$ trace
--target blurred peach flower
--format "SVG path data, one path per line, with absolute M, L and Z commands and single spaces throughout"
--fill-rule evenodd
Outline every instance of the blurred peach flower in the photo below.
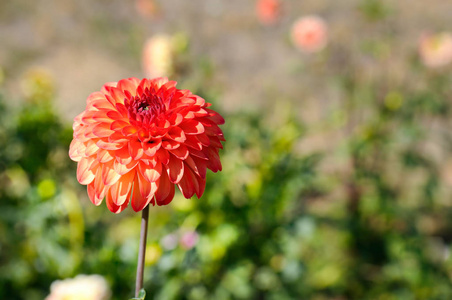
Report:
M 170 76 L 173 71 L 173 52 L 172 40 L 171 36 L 160 34 L 162 35 L 157 35 L 147 40 L 145 44 L 143 49 L 142 60 L 143 68 L 145 75 L 149 78 Z
M 62 280 L 58 280 L 52 283 L 50 289 L 50 294 L 44 300 L 106 300 L 110 299 L 111 292 L 105 279 L 99 275 L 79 275 L 74 278 Z
M 452 62 L 452 34 L 448 32 L 444 32 L 435 34 L 427 33 L 423 33 L 419 41 L 419 54 L 422 61 L 425 66 L 434 68 L 443 66 L 448 64 Z
M 317 52 L 321 50 L 326 46 L 328 38 L 328 31 L 327 26 L 324 20 L 317 16 L 312 15 L 299 18 L 294 24 L 293 23 L 291 34 L 292 41 L 297 48 L 304 52 L 311 53 Z
M 157 6 L 154 0 L 135 0 L 135 7 L 137 12 L 144 17 L 151 17 L 155 15 L 157 11 Z
M 258 0 L 256 4 L 256 11 L 260 22 L 266 25 L 270 25 L 276 23 L 280 17 L 281 13 L 281 4 L 280 0 Z

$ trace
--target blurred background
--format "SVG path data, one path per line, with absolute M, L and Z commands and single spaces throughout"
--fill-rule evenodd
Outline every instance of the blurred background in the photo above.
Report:
M 452 299 L 452 123 L 452 1 L 401 0 L 397 1 L 361 0 L 332 1 L 320 0 L 212 0 L 50 1 L 2 0 L 0 4 L 0 299 L 128 299 L 133 295 L 139 234 L 140 215 L 129 209 L 118 215 L 89 203 L 85 187 L 76 183 L 76 164 L 67 157 L 74 117 L 84 110 L 87 96 L 105 83 L 129 77 L 167 76 L 178 82 L 178 88 L 189 89 L 208 100 L 225 118 L 225 149 L 221 152 L 223 172 L 208 175 L 206 192 L 201 199 L 185 199 L 178 191 L 171 205 L 151 208 L 144 283 L 149 299 L 336 299 Z

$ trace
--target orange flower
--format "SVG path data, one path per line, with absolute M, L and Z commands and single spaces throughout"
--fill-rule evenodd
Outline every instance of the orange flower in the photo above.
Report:
M 304 52 L 310 53 L 317 52 L 321 50 L 325 47 L 327 43 L 328 33 L 327 26 L 324 21 L 320 17 L 316 16 L 307 16 L 299 19 L 293 24 L 291 35 L 294 45 Z
M 174 196 L 176 184 L 187 199 L 196 194 L 199 198 L 203 194 L 205 186 L 206 168 L 216 172 L 222 168 L 218 152 L 225 140 L 222 131 L 217 125 L 224 124 L 224 119 L 216 112 L 208 108 L 211 104 L 187 90 L 180 90 L 175 87 L 176 83 L 165 78 L 147 79 L 128 78 L 118 82 L 105 84 L 99 92 L 92 93 L 88 98 L 86 110 L 76 117 L 73 126 L 74 138 L 70 146 L 69 157 L 78 163 L 77 178 L 80 183 L 87 186 L 89 198 L 96 205 L 100 205 L 104 197 L 110 211 L 118 213 L 127 207 L 129 200 L 134 211 L 140 211 L 149 204 L 165 205 L 171 202 Z
M 443 32 L 435 34 L 428 33 L 424 32 L 419 41 L 419 54 L 424 65 L 428 67 L 435 68 L 439 67 L 444 66 L 452 62 L 452 34 L 448 32 Z
M 274 23 L 279 19 L 281 12 L 281 2 L 278 0 L 258 0 L 256 6 L 256 11 L 259 19 L 261 23 L 268 25 L 270 25 Z

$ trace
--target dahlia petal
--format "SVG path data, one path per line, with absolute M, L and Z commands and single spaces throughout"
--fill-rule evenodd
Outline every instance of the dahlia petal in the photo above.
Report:
M 208 147 L 210 144 L 210 140 L 208 136 L 204 134 L 200 134 L 195 136 L 196 138 L 203 146 Z
M 90 200 L 94 205 L 99 206 L 101 203 L 103 199 L 104 198 L 100 198 L 100 200 L 96 195 L 96 191 L 94 186 L 95 186 L 94 182 L 91 183 L 87 185 L 87 190 L 88 196 Z
M 179 127 L 173 127 L 168 131 L 167 135 L 173 140 L 177 142 L 183 143 L 186 139 L 186 137 L 184 131 Z
M 168 164 L 169 160 L 169 156 L 170 156 L 168 151 L 162 148 L 161 148 L 157 151 L 156 155 L 160 162 L 165 165 Z
M 69 156 L 71 159 L 72 160 L 77 162 L 81 160 L 82 158 L 83 157 L 79 151 L 79 150 L 81 147 L 85 147 L 83 144 L 76 139 L 73 139 L 70 145 L 69 152 Z
M 94 117 L 94 115 L 99 111 L 85 111 L 82 116 L 81 118 L 81 122 L 82 120 L 83 124 L 87 124 L 87 125 L 96 123 L 99 122 L 95 120 Z
M 139 186 L 137 190 L 143 199 L 146 199 L 153 198 L 155 193 L 157 190 L 158 186 L 157 182 L 149 182 L 142 176 L 140 172 L 137 172 L 137 176 Z
M 107 186 L 110 186 L 114 184 L 120 179 L 121 175 L 117 173 L 114 169 L 114 163 L 115 162 L 111 161 L 103 165 L 102 170 L 102 176 L 103 184 Z
M 189 153 L 188 148 L 185 146 L 181 144 L 177 149 L 171 150 L 169 151 L 178 158 L 182 160 L 186 159 L 188 157 Z
M 182 180 L 180 185 L 178 185 L 179 188 L 183 193 L 185 198 L 191 198 L 195 193 L 199 199 L 200 198 L 204 192 L 205 188 L 205 178 L 201 178 L 199 177 L 188 168 L 186 168 L 187 172 L 184 172 L 184 176 Z M 185 190 L 186 194 L 184 194 Z
M 180 182 L 177 184 L 180 190 L 184 196 L 187 199 L 192 197 L 195 193 L 195 184 L 197 184 L 197 181 L 192 179 L 192 174 L 193 174 L 189 168 L 187 168 L 184 173 L 184 175 Z
M 190 149 L 190 154 L 193 156 L 195 156 L 204 160 L 208 160 L 208 157 L 204 150 L 203 151 L 199 151 L 195 149 Z
M 202 97 L 195 95 L 191 95 L 191 98 L 192 96 L 195 100 L 195 105 L 198 106 L 203 106 L 207 103 L 205 101 Z
M 155 194 L 155 198 L 157 203 L 157 205 L 165 205 L 169 204 L 172 200 L 174 196 L 175 192 L 175 189 L 174 184 L 171 183 L 166 175 L 160 177 L 158 184 L 158 188 Z
M 187 97 L 181 97 L 179 100 L 179 104 L 183 104 L 194 105 L 196 103 L 195 99 L 194 99 Z
M 93 134 L 97 137 L 101 138 L 106 137 L 108 137 L 115 132 L 110 129 L 110 124 L 106 123 L 101 123 L 97 125 L 92 129 Z
M 204 133 L 204 127 L 202 123 L 196 120 L 191 119 L 193 120 L 188 120 L 184 122 L 182 122 L 179 126 L 185 133 L 186 134 L 191 135 Z
M 196 118 L 197 117 L 203 117 L 209 115 L 209 113 L 203 108 L 199 108 L 199 109 L 193 112 Z
M 177 184 L 181 179 L 184 174 L 184 162 L 179 159 L 172 155 L 171 154 L 169 162 L 166 168 L 168 173 L 169 179 L 172 183 Z
M 99 150 L 97 153 L 97 160 L 101 163 L 105 163 L 112 160 L 114 158 L 110 153 L 108 150 L 100 149 Z
M 139 176 L 135 176 L 135 178 L 132 190 L 131 201 L 131 206 L 134 211 L 137 212 L 143 209 L 148 204 L 146 200 L 146 198 L 142 197 L 138 187 L 139 187 L 138 179 L 136 178 Z
M 145 164 L 146 165 L 151 167 L 155 167 L 158 161 L 159 161 L 157 157 L 155 156 L 151 157 L 144 157 L 139 160 L 140 162 Z
M 160 148 L 162 146 L 162 142 L 159 140 L 156 141 L 144 143 L 143 144 L 144 153 L 148 156 L 151 157 L 153 157 Z
M 114 98 L 115 102 L 113 103 L 123 103 L 125 97 L 124 93 L 118 88 L 117 87 L 110 89 L 110 95 Z
M 112 131 L 112 132 L 108 137 L 109 142 L 114 143 L 121 143 L 129 141 L 129 139 L 123 136 L 123 134 L 117 131 Z
M 114 109 L 114 107 L 110 102 L 106 100 L 105 96 L 103 96 L 102 99 L 96 99 L 96 100 L 91 102 L 90 104 L 91 106 L 96 108 L 100 110 L 110 110 Z
M 137 95 L 133 92 L 137 90 L 136 89 L 139 83 L 139 79 L 135 78 L 128 78 L 130 79 L 125 79 L 118 81 L 117 88 L 121 91 L 129 91 L 133 96 Z
M 115 184 L 110 187 L 111 194 L 113 203 L 117 205 L 118 206 L 120 206 L 129 198 L 130 194 L 133 184 L 134 177 L 136 172 L 132 171 L 123 175 L 122 175 L 121 179 L 116 182 Z
M 117 120 L 122 120 L 123 118 L 123 117 L 119 112 L 115 110 L 111 110 L 106 113 L 108 117 L 112 120 L 116 121 Z
M 205 178 L 201 178 L 197 177 L 198 185 L 197 184 L 198 188 L 196 191 L 196 194 L 199 200 L 200 197 L 201 198 L 205 190 L 206 183 L 206 179 Z
M 156 86 L 156 90 L 160 89 L 161 86 L 168 82 L 168 78 L 164 77 L 159 77 L 161 78 L 157 78 L 152 81 L 152 83 Z
M 117 214 L 124 210 L 127 206 L 129 202 L 128 199 L 121 205 L 119 206 L 114 203 L 113 198 L 111 193 L 111 189 L 109 189 L 106 196 L 106 202 L 108 209 L 112 212 Z
M 120 149 L 124 147 L 124 143 L 113 143 L 99 139 L 96 143 L 97 146 L 99 146 L 99 148 L 106 150 L 116 150 Z
M 177 83 L 176 81 L 169 81 L 165 83 L 162 87 L 167 88 L 165 89 L 169 90 L 176 87 Z
M 105 123 L 111 123 L 111 119 L 107 116 L 107 111 L 101 110 L 102 111 L 97 111 L 93 114 L 93 118 L 96 122 Z
M 153 198 L 153 194 L 150 193 L 151 188 L 149 188 L 149 192 L 145 191 L 147 192 L 142 193 L 141 190 L 142 187 L 140 183 L 140 176 L 141 176 L 139 172 L 138 171 L 134 181 L 133 190 L 131 199 L 131 203 L 132 209 L 136 212 L 140 211 L 146 207 L 151 201 Z M 149 183 L 148 183 L 144 185 L 146 186 L 145 187 L 150 187 Z M 149 195 L 149 197 L 147 196 L 143 196 L 143 194 Z
M 105 101 L 105 95 L 101 92 L 93 92 L 88 96 L 87 101 L 86 99 L 87 104 L 93 105 L 95 103 L 93 102 L 101 101 L 101 100 Z
M 188 156 L 184 161 L 191 169 L 191 170 L 201 178 L 205 178 L 206 177 L 207 165 L 206 161 L 197 157 Z
M 129 123 L 122 120 L 117 120 L 112 123 L 111 122 L 110 129 L 116 131 L 122 130 L 125 127 L 130 125 Z
M 196 137 L 195 135 L 188 135 L 185 137 L 187 137 L 186 141 L 183 143 L 187 146 L 191 148 L 193 148 L 197 150 L 202 150 L 203 147 L 201 143 Z
M 162 142 L 162 147 L 167 150 L 173 150 L 179 148 L 181 144 L 179 142 L 172 140 L 166 140 Z
M 225 121 L 223 117 L 221 115 L 214 111 L 210 109 L 206 108 L 204 108 L 209 114 L 209 119 L 215 123 L 216 124 L 221 125 L 225 123 Z
M 137 134 L 139 140 L 143 142 L 148 142 L 150 139 L 150 137 L 148 132 L 144 130 L 139 130 Z
M 95 177 L 96 175 L 94 182 L 93 181 L 94 186 L 95 196 L 94 200 L 95 200 L 94 204 L 99 205 L 104 197 L 105 197 L 108 186 L 107 188 L 103 183 L 102 176 L 102 172 L 103 166 L 98 168 Z
M 83 158 L 78 162 L 77 169 L 77 179 L 80 184 L 85 185 L 89 184 L 90 183 L 94 180 L 95 176 L 95 171 L 97 170 L 93 170 L 98 163 L 91 157 L 87 157 L 89 158 Z
M 220 159 L 218 153 L 218 149 L 216 148 L 209 147 L 207 150 L 207 158 L 208 156 L 207 163 L 207 168 L 208 168 L 213 172 L 215 173 L 222 170 L 222 167 Z
M 125 165 L 129 164 L 132 160 L 132 158 L 129 154 L 128 147 L 129 146 L 124 147 L 115 151 L 115 156 L 117 161 L 122 164 Z
M 221 129 L 215 124 L 211 124 L 211 126 L 208 126 L 206 123 L 205 125 L 205 133 L 210 136 L 215 136 L 222 135 L 223 133 Z
M 223 149 L 223 146 L 220 140 L 217 136 L 211 136 L 210 139 L 210 145 L 217 148 Z
M 108 82 L 106 83 L 102 86 L 101 91 L 104 94 L 108 94 L 110 89 L 117 86 L 117 82 Z
M 128 147 L 129 153 L 133 160 L 137 160 L 140 159 L 143 155 L 144 151 L 141 142 L 137 140 L 130 140 L 128 143 Z
M 94 155 L 99 149 L 99 147 L 91 140 L 89 140 L 86 145 L 85 154 L 86 157 Z
M 158 162 L 154 167 L 149 166 L 141 162 L 140 162 L 138 166 L 142 176 L 149 182 L 154 182 L 158 180 L 162 173 L 162 164 Z
M 122 117 L 127 118 L 128 114 L 128 110 L 127 109 L 124 105 L 125 104 L 120 103 L 116 103 L 116 107 L 118 111 L 118 112 Z
M 171 115 L 169 120 L 171 124 L 171 125 L 176 126 L 180 124 L 183 120 L 184 119 L 182 115 L 180 113 L 176 113 Z
M 130 136 L 136 133 L 137 131 L 137 129 L 133 126 L 127 126 L 123 128 L 121 132 L 122 132 L 124 136 Z
M 110 95 L 110 92 L 111 88 L 108 88 L 108 90 L 106 94 L 104 95 L 107 100 L 107 102 L 111 104 L 113 107 L 114 109 L 115 107 L 116 101 L 114 97 Z
M 94 124 L 90 125 L 92 126 L 83 126 L 79 131 L 79 135 L 78 133 L 77 138 L 81 140 L 81 141 L 85 141 L 90 139 L 94 139 L 98 138 L 93 132 L 92 127 Z
M 137 165 L 139 161 L 135 161 L 133 160 L 127 164 L 122 164 L 116 160 L 115 160 L 113 164 L 113 165 L 115 172 L 119 174 L 119 175 L 123 175 L 127 173 L 131 170 Z
M 191 107 L 186 110 L 185 111 L 184 118 L 187 119 L 194 119 L 195 117 L 195 113 L 193 112 Z

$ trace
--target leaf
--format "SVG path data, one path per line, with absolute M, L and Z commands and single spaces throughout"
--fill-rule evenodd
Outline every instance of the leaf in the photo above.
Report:
M 144 289 L 141 289 L 139 293 L 138 298 L 134 297 L 136 298 L 132 298 L 128 300 L 143 300 L 145 299 L 146 293 Z

